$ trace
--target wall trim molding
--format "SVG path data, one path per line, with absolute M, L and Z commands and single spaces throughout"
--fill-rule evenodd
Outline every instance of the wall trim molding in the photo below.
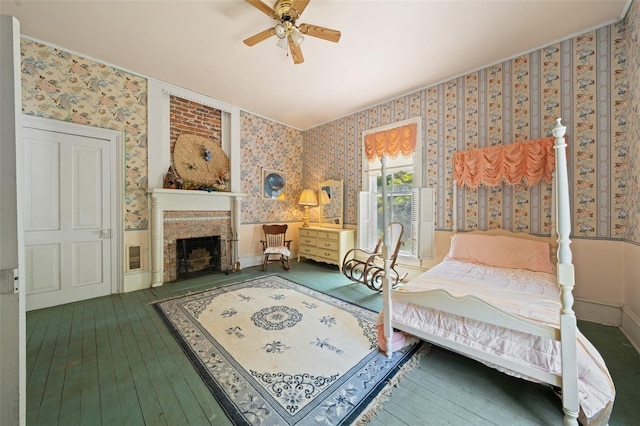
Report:
M 148 139 L 155 142 L 148 145 L 148 190 L 163 188 L 164 177 L 171 163 L 170 140 L 170 99 L 171 95 L 207 106 L 221 111 L 221 146 L 230 159 L 230 189 L 235 192 L 239 192 L 241 187 L 240 171 L 241 167 L 240 150 L 240 110 L 233 106 L 196 92 L 155 79 L 148 78 L 147 83 L 148 107 Z
M 623 334 L 625 335 L 636 350 L 636 351 L 640 353 L 640 318 L 626 306 L 622 306 L 622 316 L 621 320 L 622 322 L 620 328 Z
M 200 93 L 165 82 L 161 82 L 162 86 L 162 91 L 164 94 L 171 95 L 194 102 L 229 113 L 232 111 L 232 106 Z
M 616 305 L 575 298 L 574 308 L 578 319 L 605 325 L 617 327 L 629 341 L 639 354 L 640 352 L 640 318 L 625 305 Z
M 620 327 L 622 320 L 622 306 L 589 300 L 576 297 L 575 302 L 573 307 L 576 313 L 578 319 L 610 326 Z

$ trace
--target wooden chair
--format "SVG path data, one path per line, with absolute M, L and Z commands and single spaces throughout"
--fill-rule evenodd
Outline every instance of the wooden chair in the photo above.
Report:
M 381 238 L 373 251 L 369 251 L 356 248 L 349 250 L 344 257 L 342 269 L 345 276 L 354 281 L 364 284 L 371 289 L 377 291 L 382 291 L 382 280 L 384 277 L 384 260 L 382 256 L 382 247 L 383 241 Z M 398 253 L 402 245 L 403 225 L 398 222 L 392 222 L 388 225 L 389 245 L 393 250 L 390 254 L 390 282 L 394 289 L 408 274 L 401 275 L 395 269 Z
M 276 262 L 280 262 L 285 270 L 289 270 L 290 266 L 289 261 L 291 240 L 286 240 L 286 233 L 288 225 L 263 225 L 264 239 L 260 241 L 263 246 L 263 270 L 266 270 L 267 263 Z

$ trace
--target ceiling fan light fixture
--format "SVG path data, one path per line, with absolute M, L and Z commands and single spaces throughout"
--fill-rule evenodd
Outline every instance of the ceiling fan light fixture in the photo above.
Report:
M 297 28 L 293 28 L 290 36 L 291 36 L 293 43 L 297 45 L 301 45 L 304 40 L 304 36 L 302 34 Z
M 285 37 L 281 37 L 283 38 L 280 38 L 277 44 L 277 46 L 284 49 L 288 49 L 288 45 L 287 38 Z
M 287 31 L 285 27 L 282 23 L 279 23 L 274 27 L 276 36 L 281 39 L 285 38 L 286 36 Z

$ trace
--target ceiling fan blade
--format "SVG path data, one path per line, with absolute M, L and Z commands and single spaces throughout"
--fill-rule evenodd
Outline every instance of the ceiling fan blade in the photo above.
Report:
M 298 17 L 301 15 L 306 8 L 310 1 L 311 0 L 294 0 L 291 8 L 295 10 L 297 13 Z
M 308 24 L 300 24 L 299 28 L 302 34 L 311 36 L 319 38 L 336 43 L 340 40 L 341 35 L 340 31 L 327 28 L 319 26 Z
M 252 36 L 248 38 L 243 41 L 246 45 L 251 46 L 252 46 L 276 34 L 275 28 L 273 27 L 267 29 Z
M 275 11 L 269 6 L 260 0 L 245 0 L 245 1 L 264 13 L 270 17 L 274 19 L 279 19 L 279 18 Z
M 289 35 L 288 40 L 288 42 L 290 50 L 293 60 L 294 64 L 299 64 L 304 62 L 304 59 L 300 46 L 294 43 L 292 38 Z

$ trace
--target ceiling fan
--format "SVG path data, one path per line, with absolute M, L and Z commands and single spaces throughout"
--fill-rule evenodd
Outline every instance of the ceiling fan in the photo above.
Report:
M 272 8 L 260 0 L 244 0 L 248 3 L 272 18 L 277 21 L 276 25 L 258 33 L 244 40 L 245 45 L 252 46 L 274 35 L 279 38 L 278 45 L 286 50 L 288 46 L 295 64 L 299 64 L 305 61 L 300 46 L 304 39 L 304 35 L 312 36 L 336 43 L 339 41 L 341 35 L 340 31 L 305 23 L 297 24 L 296 22 L 311 0 L 278 0 Z

